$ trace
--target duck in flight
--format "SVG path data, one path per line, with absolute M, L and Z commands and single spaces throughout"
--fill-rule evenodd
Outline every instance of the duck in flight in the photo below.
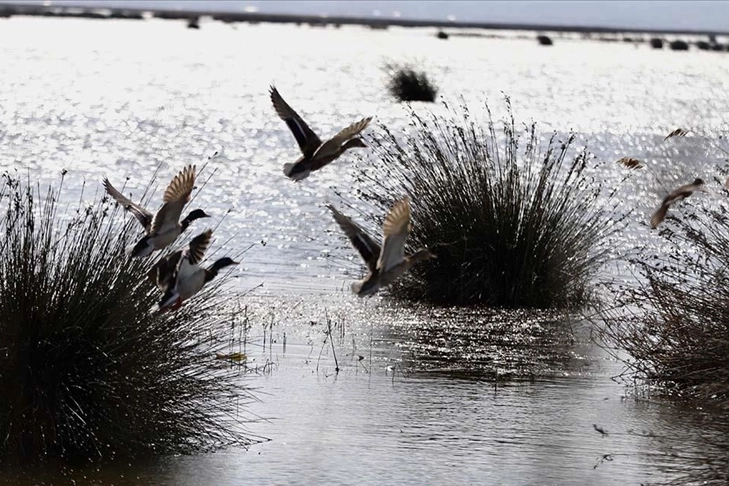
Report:
M 410 210 L 409 199 L 405 197 L 395 203 L 388 213 L 383 224 L 383 242 L 381 246 L 358 225 L 331 205 L 327 205 L 337 223 L 363 258 L 368 267 L 369 271 L 365 278 L 352 284 L 352 291 L 360 297 L 376 294 L 379 289 L 392 283 L 418 262 L 437 257 L 425 247 L 410 255 L 405 255 L 404 248 L 406 239 L 410 230 Z
M 192 210 L 183 220 L 179 221 L 183 207 L 189 200 L 195 181 L 195 166 L 187 166 L 175 176 L 166 189 L 163 196 L 163 206 L 154 214 L 128 199 L 111 184 L 108 178 L 104 178 L 103 184 L 107 193 L 123 208 L 133 214 L 145 230 L 146 235 L 132 247 L 131 252 L 132 257 L 140 257 L 149 255 L 155 250 L 163 249 L 173 242 L 180 234 L 186 230 L 192 221 L 209 216 L 201 209 Z
M 664 220 L 671 205 L 690 196 L 697 191 L 704 191 L 704 181 L 700 178 L 696 178 L 693 183 L 683 185 L 672 191 L 664 198 L 661 205 L 653 215 L 650 220 L 651 228 L 656 228 Z
M 284 163 L 283 171 L 286 176 L 295 181 L 303 180 L 312 172 L 320 169 L 338 158 L 347 150 L 356 147 L 367 147 L 359 135 L 370 123 L 371 117 L 365 118 L 345 128 L 328 140 L 323 142 L 304 121 L 286 102 L 275 87 L 270 86 L 270 97 L 277 114 L 286 124 L 295 138 L 303 155 L 295 163 Z
M 228 266 L 239 264 L 227 256 L 217 260 L 208 268 L 201 267 L 200 263 L 203 258 L 212 238 L 212 230 L 208 230 L 193 238 L 186 249 L 178 250 L 156 263 L 148 275 L 164 294 L 159 303 L 159 310 L 169 309 L 173 310 L 179 308 L 183 302 L 196 294 L 209 282 L 215 278 L 222 269 Z

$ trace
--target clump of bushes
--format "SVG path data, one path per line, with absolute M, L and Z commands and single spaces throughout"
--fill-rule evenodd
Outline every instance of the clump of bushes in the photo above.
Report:
M 231 324 L 219 289 L 225 279 L 204 288 L 200 295 L 175 312 L 158 313 L 154 310 L 160 294 L 147 277 L 152 261 L 127 258 L 124 249 L 137 235 L 137 222 L 122 215 L 110 202 L 100 200 L 67 213 L 61 210 L 62 187 L 44 189 L 6 174 L 0 189 L 0 363 L 0 462 L 24 462 L 57 458 L 65 460 L 92 460 L 155 454 L 195 452 L 224 445 L 249 443 L 240 428 L 238 407 L 248 399 L 239 382 L 238 372 L 215 361 L 215 353 L 229 342 Z
M 431 102 L 435 101 L 438 89 L 436 85 L 430 80 L 425 72 L 417 71 L 413 68 L 409 66 L 388 65 L 386 67 L 388 79 L 387 87 L 391 95 L 396 99 L 400 101 L 416 101 Z
M 615 346 L 626 351 L 631 357 L 616 353 L 628 367 L 625 375 L 653 387 L 657 391 L 704 399 L 716 399 L 729 406 L 729 325 L 729 276 L 726 271 L 729 260 L 729 205 L 722 202 L 718 208 L 696 211 L 684 210 L 685 216 L 670 216 L 674 224 L 661 230 L 662 247 L 658 249 L 643 248 L 630 262 L 637 269 L 638 283 L 613 288 L 616 306 L 602 309 L 598 314 L 602 322 L 601 337 L 610 350 Z
M 447 110 L 446 114 L 422 117 L 411 110 L 410 133 L 396 135 L 385 127 L 370 140 L 377 162 L 368 164 L 361 170 L 359 196 L 374 204 L 373 213 L 382 216 L 393 200 L 405 194 L 410 196 L 412 208 L 412 230 L 407 243 L 410 250 L 425 246 L 436 254 L 438 258 L 417 265 L 391 287 L 391 294 L 441 304 L 480 304 L 516 308 L 568 308 L 582 305 L 588 297 L 591 278 L 608 257 L 607 240 L 623 225 L 624 215 L 617 213 L 615 195 L 591 176 L 589 155 L 584 151 L 572 150 L 573 136 L 562 141 L 555 135 L 541 148 L 535 123 L 517 131 L 507 98 L 508 115 L 499 130 L 487 109 L 483 119 L 472 116 L 466 107 Z M 380 234 L 381 216 L 369 227 L 374 234 Z
M 537 38 L 538 42 L 540 45 L 549 46 L 553 45 L 553 41 L 552 40 L 549 36 L 545 35 L 538 35 Z

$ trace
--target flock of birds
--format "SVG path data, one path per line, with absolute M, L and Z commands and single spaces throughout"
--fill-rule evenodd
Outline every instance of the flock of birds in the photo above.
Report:
M 696 192 L 706 192 L 704 181 L 700 178 L 696 178 L 692 183 L 682 185 L 669 192 L 663 199 L 660 206 L 652 215 L 650 219 L 650 224 L 652 229 L 656 228 L 663 222 L 667 215 L 669 208 L 674 204 L 690 196 Z M 643 169 L 646 165 L 638 159 L 630 157 L 623 157 L 616 162 L 630 169 Z M 689 130 L 682 128 L 677 128 L 671 132 L 664 138 L 664 142 L 671 138 L 678 138 L 686 136 Z M 729 188 L 729 180 L 726 181 L 726 187 Z
M 370 296 L 392 283 L 418 262 L 437 257 L 429 249 L 423 248 L 410 255 L 405 255 L 405 243 L 411 228 L 409 197 L 403 197 L 394 203 L 385 217 L 382 229 L 382 245 L 378 242 L 351 219 L 331 205 L 327 204 L 336 222 L 365 262 L 369 272 L 363 279 L 352 284 L 352 291 L 359 296 Z M 180 221 L 184 206 L 188 203 L 195 184 L 195 166 L 189 165 L 175 176 L 164 192 L 160 209 L 154 214 L 126 197 L 105 177 L 103 183 L 106 191 L 116 202 L 137 219 L 145 231 L 145 235 L 128 250 L 132 257 L 145 257 L 172 244 L 195 220 L 210 217 L 201 209 L 195 209 Z M 193 238 L 188 245 L 162 258 L 154 264 L 149 273 L 150 278 L 163 294 L 159 304 L 159 310 L 173 310 L 179 308 L 183 302 L 196 294 L 224 268 L 239 263 L 228 257 L 220 258 L 207 268 L 202 268 L 201 263 L 212 240 L 212 230 L 208 229 Z M 292 133 L 302 154 L 295 162 L 283 164 L 283 173 L 293 181 L 300 181 L 334 161 L 351 148 L 367 147 L 359 135 L 370 123 L 371 117 L 364 118 L 348 126 L 326 141 L 322 141 L 290 105 L 285 100 L 273 85 L 270 89 L 270 98 L 274 109 Z M 651 228 L 655 228 L 662 223 L 672 205 L 698 191 L 704 191 L 704 181 L 698 177 L 693 183 L 683 185 L 668 193 L 650 219 Z M 624 157 L 616 162 L 630 169 L 640 169 L 646 167 L 639 159 Z M 677 128 L 664 139 L 685 136 L 689 131 Z
M 369 271 L 363 280 L 351 284 L 353 292 L 360 296 L 369 296 L 393 282 L 419 261 L 436 257 L 427 249 L 421 249 L 411 255 L 405 255 L 405 242 L 410 230 L 410 203 L 406 196 L 394 203 L 384 220 L 381 245 L 358 225 L 331 205 L 327 205 L 335 220 L 366 263 Z M 172 244 L 196 220 L 210 216 L 201 209 L 195 209 L 180 221 L 184 207 L 189 201 L 195 185 L 196 167 L 190 164 L 175 176 L 164 191 L 161 207 L 154 213 L 132 201 L 115 188 L 106 177 L 103 182 L 106 192 L 122 207 L 133 215 L 143 227 L 145 235 L 127 250 L 132 257 L 145 257 Z M 149 277 L 163 294 L 158 305 L 161 311 L 178 309 L 182 303 L 196 294 L 224 268 L 239 263 L 228 257 L 218 259 L 210 267 L 202 268 L 201 263 L 212 240 L 212 230 L 208 229 L 193 238 L 187 246 L 179 249 L 157 261 L 149 272 Z M 300 181 L 338 158 L 350 148 L 367 147 L 359 135 L 370 123 L 371 117 L 365 118 L 350 125 L 326 141 L 322 140 L 286 102 L 273 85 L 270 90 L 270 98 L 276 112 L 292 133 L 302 153 L 301 157 L 293 163 L 284 163 L 283 172 L 291 180 Z

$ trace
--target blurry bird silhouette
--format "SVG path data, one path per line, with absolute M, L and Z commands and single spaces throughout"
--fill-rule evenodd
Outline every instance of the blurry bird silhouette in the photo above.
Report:
M 650 223 L 652 228 L 656 228 L 664 220 L 671 205 L 676 202 L 684 199 L 690 196 L 697 191 L 703 191 L 704 182 L 701 178 L 696 178 L 693 183 L 689 184 L 683 185 L 672 191 L 664 198 L 661 205 L 655 213 L 651 216 Z

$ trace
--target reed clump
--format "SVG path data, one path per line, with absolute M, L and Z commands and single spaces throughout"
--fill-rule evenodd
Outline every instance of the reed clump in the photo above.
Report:
M 82 461 L 201 451 L 225 445 L 249 443 L 241 429 L 238 407 L 248 401 L 237 372 L 215 360 L 215 351 L 228 342 L 231 326 L 219 289 L 223 282 L 214 282 L 176 312 L 155 312 L 159 294 L 147 277 L 151 260 L 127 258 L 124 249 L 137 235 L 137 223 L 103 199 L 67 211 L 60 208 L 63 183 L 47 189 L 5 174 L 0 189 L 0 347 L 0 462 L 30 462 L 52 459 Z
M 465 106 L 448 110 L 442 115 L 429 114 L 424 117 L 411 110 L 411 130 L 396 134 L 384 127 L 369 142 L 378 161 L 364 166 L 360 173 L 360 197 L 375 204 L 374 214 L 385 214 L 393 199 L 405 194 L 410 196 L 412 207 L 412 230 L 408 239 L 409 250 L 427 246 L 438 258 L 415 266 L 391 287 L 393 295 L 447 305 L 483 304 L 511 308 L 569 308 L 582 305 L 588 297 L 591 278 L 608 257 L 607 239 L 623 226 L 624 214 L 618 214 L 614 189 L 593 179 L 589 155 L 584 151 L 572 150 L 573 136 L 562 142 L 555 134 L 541 148 L 535 123 L 517 131 L 507 98 L 508 116 L 497 125 L 486 107 L 483 119 L 473 117 Z M 375 235 L 382 220 L 376 219 L 370 228 Z
M 415 70 L 412 66 L 388 65 L 386 67 L 388 79 L 387 88 L 391 95 L 399 101 L 416 101 L 431 102 L 435 101 L 438 89 L 434 82 L 430 80 L 428 76 L 425 72 Z
M 662 228 L 660 234 L 662 245 L 660 249 L 642 248 L 638 257 L 630 259 L 639 278 L 637 282 L 614 287 L 615 305 L 608 308 L 602 308 L 598 314 L 602 340 L 626 365 L 625 376 L 636 382 L 648 385 L 653 392 L 661 394 L 677 394 L 686 398 L 713 399 L 720 405 L 729 406 L 729 309 L 729 276 L 726 271 L 729 260 L 729 205 L 722 202 L 717 209 L 683 209 L 684 215 L 669 216 L 673 224 Z M 626 357 L 619 350 L 625 350 L 631 357 Z

